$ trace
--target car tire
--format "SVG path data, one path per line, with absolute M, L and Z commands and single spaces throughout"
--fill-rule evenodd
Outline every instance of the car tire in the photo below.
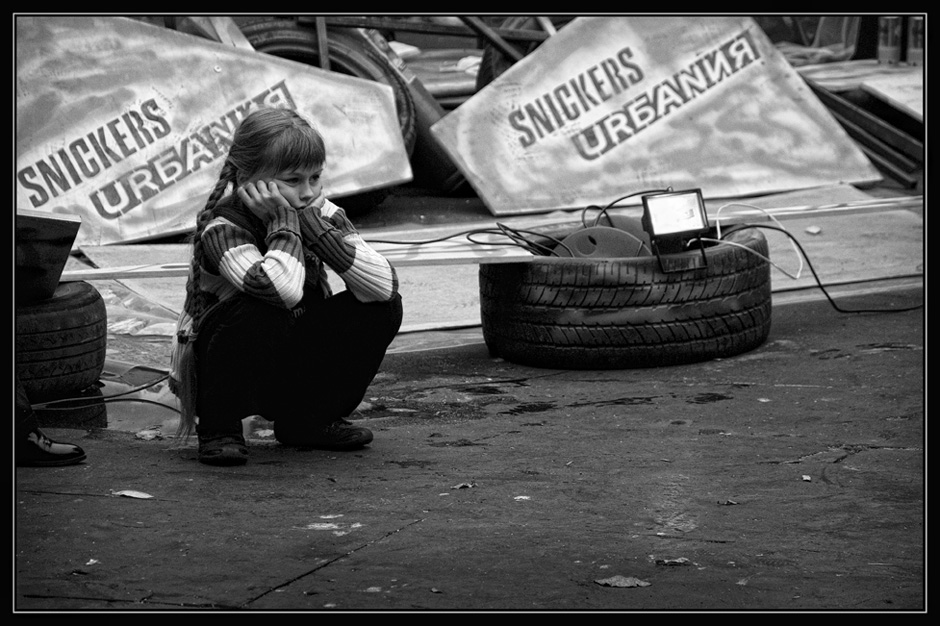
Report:
M 385 58 L 369 48 L 367 43 L 356 36 L 336 29 L 331 29 L 327 38 L 327 47 L 331 71 L 383 83 L 392 87 L 398 118 L 407 155 L 411 159 L 417 140 L 417 113 L 408 86 Z M 320 55 L 317 32 L 312 27 L 301 24 L 294 18 L 288 17 L 235 18 L 239 28 L 256 51 L 314 66 L 320 68 Z M 390 189 L 381 188 L 339 198 L 335 201 L 352 217 L 369 212 L 388 198 Z
M 86 281 L 60 283 L 51 298 L 16 307 L 16 331 L 15 340 L 16 374 L 22 383 L 31 402 L 36 403 L 65 398 L 81 392 L 97 382 L 104 368 L 107 343 L 107 314 L 105 304 L 99 292 Z
M 35 413 L 39 426 L 45 428 L 76 428 L 83 429 L 106 428 L 108 424 L 108 414 L 104 394 L 98 386 L 92 385 L 82 391 L 70 394 L 59 402 L 55 402 L 47 406 L 36 408 Z
M 488 44 L 484 47 L 476 80 L 475 88 L 478 91 L 487 85 L 511 67 L 515 63 L 492 44 Z M 506 18 L 499 27 L 503 29 L 526 30 L 543 30 L 534 16 L 514 16 Z M 528 55 L 538 47 L 539 42 L 530 42 L 526 44 L 509 43 L 517 48 L 524 55 Z M 556 29 L 560 29 L 575 18 L 558 16 L 550 18 Z
M 768 338 L 771 320 L 771 290 L 767 240 L 757 229 L 750 228 L 729 233 L 721 243 L 662 257 L 663 268 L 655 255 L 620 258 L 537 257 L 530 262 L 481 264 L 479 270 L 481 317 L 484 340 L 491 354 L 516 363 L 537 367 L 563 369 L 622 369 L 677 365 L 736 355 L 756 348 Z
M 370 48 L 366 42 L 353 34 L 331 28 L 327 38 L 330 71 L 387 84 L 392 88 L 403 139 L 409 158 L 413 152 L 417 135 L 415 106 L 407 85 L 386 59 Z M 292 17 L 236 18 L 240 29 L 256 51 L 320 68 L 320 55 L 317 32 L 313 28 L 299 23 Z

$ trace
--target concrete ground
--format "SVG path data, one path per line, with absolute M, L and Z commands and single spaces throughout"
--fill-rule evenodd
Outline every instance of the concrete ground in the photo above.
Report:
M 491 357 L 476 326 L 399 335 L 354 419 L 375 431 L 374 443 L 360 452 L 340 453 L 285 448 L 272 440 L 264 424 L 253 424 L 249 465 L 218 469 L 197 463 L 195 443 L 170 438 L 173 412 L 149 403 L 109 402 L 107 429 L 48 429 L 51 436 L 82 445 L 89 459 L 76 467 L 15 469 L 14 612 L 367 611 L 804 611 L 926 612 L 925 308 L 904 312 L 840 313 L 813 287 L 775 291 L 771 334 L 761 347 L 736 357 L 677 367 L 603 371 L 548 370 L 525 367 Z M 909 251 L 918 274 L 853 281 L 828 290 L 844 309 L 895 309 L 925 302 L 923 240 Z M 109 337 L 109 354 L 135 363 L 162 362 L 166 341 Z

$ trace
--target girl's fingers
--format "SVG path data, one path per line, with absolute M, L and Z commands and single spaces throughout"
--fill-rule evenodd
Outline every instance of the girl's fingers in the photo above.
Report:
M 268 183 L 264 181 L 248 182 L 238 189 L 244 200 L 245 197 L 257 201 L 270 197 L 276 197 L 275 191 L 277 191 L 277 186 L 273 183 Z

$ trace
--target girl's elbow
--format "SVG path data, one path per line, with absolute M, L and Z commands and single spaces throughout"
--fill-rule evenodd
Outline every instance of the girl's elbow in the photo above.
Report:
M 301 302 L 303 297 L 302 291 L 299 295 L 291 295 L 282 297 L 282 303 L 285 309 L 289 310 L 294 308 Z

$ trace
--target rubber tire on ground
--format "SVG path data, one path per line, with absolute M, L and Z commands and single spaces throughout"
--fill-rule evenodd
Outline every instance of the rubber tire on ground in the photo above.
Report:
M 83 429 L 106 428 L 108 424 L 107 409 L 103 392 L 99 387 L 93 385 L 80 392 L 68 394 L 61 402 L 57 402 L 45 407 L 39 407 L 34 411 L 40 428 L 76 428 Z
M 771 290 L 767 240 L 757 229 L 744 229 L 725 236 L 725 242 L 706 247 L 704 261 L 701 249 L 663 256 L 668 273 L 663 271 L 656 256 L 602 259 L 540 256 L 531 262 L 480 264 L 479 274 L 483 338 L 491 354 L 519 364 L 556 369 L 623 369 L 677 365 L 736 355 L 756 348 L 768 338 L 771 320 Z
M 16 334 L 15 338 L 16 374 L 23 384 L 32 403 L 65 398 L 81 392 L 98 381 L 104 367 L 107 343 L 107 316 L 105 304 L 99 292 L 89 282 L 61 282 L 50 299 L 16 307 Z
M 477 75 L 475 89 L 479 91 L 512 66 L 514 62 L 493 45 L 487 44 L 484 48 L 479 69 Z M 505 19 L 499 28 L 504 29 L 531 30 L 544 31 L 534 16 L 513 16 Z M 531 42 L 526 45 L 521 42 L 508 42 L 521 51 L 523 55 L 528 55 L 538 47 L 539 42 Z M 556 29 L 559 30 L 575 18 L 569 17 L 552 17 L 551 20 Z

